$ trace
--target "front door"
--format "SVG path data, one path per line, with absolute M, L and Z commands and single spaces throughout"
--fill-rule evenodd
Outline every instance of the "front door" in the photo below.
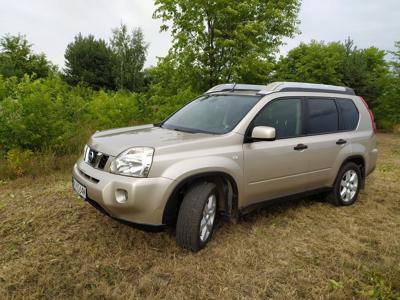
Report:
M 244 155 L 244 161 L 245 195 L 244 203 L 240 203 L 241 207 L 274 198 L 293 194 L 307 190 L 308 157 L 307 148 L 302 146 L 306 144 L 307 137 L 302 137 L 303 130 L 302 117 L 303 104 L 301 98 L 282 98 L 273 100 L 266 105 L 255 118 L 252 122 L 248 131 L 251 135 L 252 128 L 259 126 L 268 126 L 276 128 L 276 141 L 262 141 L 246 143 L 243 145 Z

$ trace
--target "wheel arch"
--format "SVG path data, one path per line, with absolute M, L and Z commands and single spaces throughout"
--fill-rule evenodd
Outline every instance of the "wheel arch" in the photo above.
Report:
M 180 180 L 180 181 L 175 187 L 169 197 L 164 208 L 162 220 L 163 224 L 170 224 L 176 221 L 176 218 L 178 214 L 180 205 L 183 199 L 184 194 L 191 184 L 200 180 L 205 180 L 216 183 L 219 189 L 219 211 L 222 211 L 225 216 L 230 217 L 234 217 L 237 212 L 238 206 L 238 200 L 239 194 L 238 185 L 232 175 L 222 171 L 210 171 L 201 173 L 189 175 Z
M 366 162 L 364 157 L 362 155 L 356 154 L 358 155 L 352 155 L 346 158 L 341 165 L 339 170 L 347 163 L 352 162 L 359 166 L 361 174 L 361 188 L 364 188 L 365 182 L 365 166 Z

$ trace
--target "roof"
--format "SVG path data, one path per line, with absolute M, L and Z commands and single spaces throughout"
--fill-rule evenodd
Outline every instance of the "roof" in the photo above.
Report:
M 208 94 L 217 92 L 238 91 L 252 91 L 258 93 L 256 94 L 264 95 L 275 92 L 309 92 L 332 93 L 352 95 L 356 95 L 353 89 L 347 87 L 330 85 L 309 83 L 295 82 L 275 82 L 267 85 L 238 84 L 224 84 L 218 85 L 212 88 L 205 93 Z

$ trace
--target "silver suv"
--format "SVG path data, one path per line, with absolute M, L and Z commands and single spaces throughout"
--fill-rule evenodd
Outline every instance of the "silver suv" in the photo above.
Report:
M 240 84 L 226 84 L 217 86 L 189 103 L 161 123 L 96 132 L 85 145 L 84 153 L 73 168 L 73 188 L 82 197 L 105 214 L 117 219 L 137 224 L 157 226 L 176 223 L 176 239 L 178 244 L 193 251 L 203 248 L 211 238 L 218 217 L 236 218 L 269 200 L 324 191 L 329 201 L 336 205 L 352 205 L 356 200 L 360 189 L 364 186 L 365 178 L 374 170 L 378 153 L 375 140 L 375 122 L 366 102 L 349 88 L 316 84 L 277 82 L 264 86 Z

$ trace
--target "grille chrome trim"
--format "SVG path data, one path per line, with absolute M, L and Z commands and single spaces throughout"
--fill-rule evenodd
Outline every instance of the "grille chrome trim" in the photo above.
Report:
M 105 167 L 108 161 L 109 157 L 108 155 L 102 153 L 90 148 L 90 147 L 86 145 L 85 147 L 84 154 L 84 162 L 97 169 L 104 170 Z
M 91 181 L 96 184 L 100 182 L 101 181 L 95 178 L 90 176 L 78 168 L 79 173 L 84 177 L 90 181 Z

